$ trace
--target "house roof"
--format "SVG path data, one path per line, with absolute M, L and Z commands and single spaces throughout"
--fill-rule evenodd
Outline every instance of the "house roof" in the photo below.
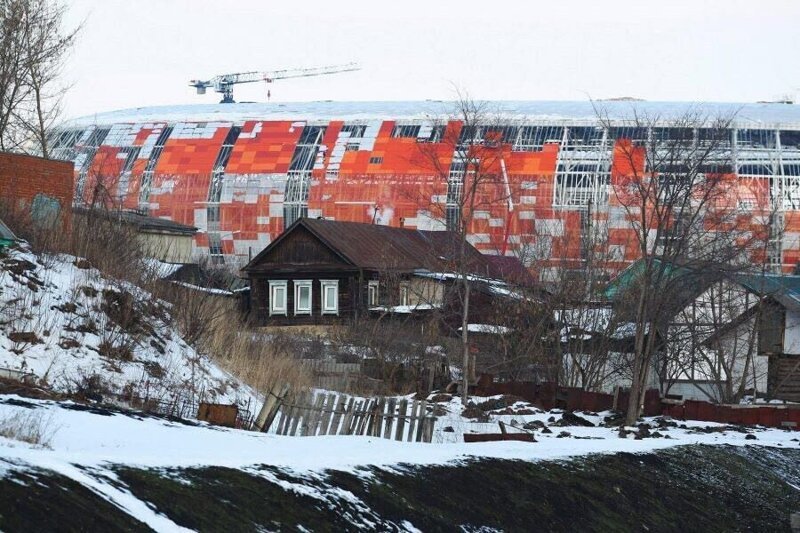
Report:
M 243 270 L 251 270 L 271 250 L 278 246 L 285 236 L 300 227 L 307 229 L 327 246 L 355 267 L 370 270 L 386 270 L 408 272 L 423 269 L 434 271 L 451 270 L 458 256 L 460 237 L 457 233 L 446 231 L 429 231 L 351 222 L 344 222 L 321 219 L 300 218 L 288 228 L 274 241 L 257 255 Z M 466 254 L 469 272 L 490 276 L 491 267 L 485 256 L 466 242 Z
M 110 220 L 117 220 L 123 223 L 136 227 L 138 231 L 146 233 L 166 233 L 184 235 L 190 236 L 195 234 L 198 228 L 169 220 L 145 215 L 135 211 L 123 210 L 103 210 L 97 209 L 93 210 L 76 206 L 73 210 L 76 214 L 85 215 L 93 211 L 97 215 Z
M 516 257 L 512 256 L 490 255 L 486 254 L 484 258 L 489 262 L 490 270 L 489 274 L 491 278 L 502 279 L 514 284 L 526 286 L 532 286 L 536 284 L 536 280 L 522 262 Z
M 1 219 L 0 222 L 0 240 L 9 241 L 13 241 L 17 239 L 15 235 Z
M 735 277 L 736 281 L 743 285 L 747 289 L 758 295 L 772 298 L 787 308 L 800 311 L 800 276 L 796 275 L 751 274 L 749 275 L 739 275 Z

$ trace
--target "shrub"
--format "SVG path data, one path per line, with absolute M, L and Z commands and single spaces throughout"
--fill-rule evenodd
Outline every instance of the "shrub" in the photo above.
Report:
M 57 429 L 54 425 L 52 415 L 46 415 L 35 410 L 28 410 L 18 412 L 0 419 L 0 436 L 46 448 L 49 448 Z

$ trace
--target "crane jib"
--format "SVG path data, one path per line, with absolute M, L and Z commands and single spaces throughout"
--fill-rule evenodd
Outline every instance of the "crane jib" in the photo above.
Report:
M 205 94 L 206 88 L 213 87 L 216 92 L 223 94 L 223 99 L 221 103 L 233 103 L 233 85 L 238 84 L 262 81 L 267 83 L 271 83 L 276 80 L 294 78 L 319 76 L 360 70 L 360 66 L 354 62 L 340 65 L 294 69 L 286 69 L 270 71 L 234 73 L 219 75 L 207 80 L 190 80 L 190 86 L 196 88 L 198 94 Z

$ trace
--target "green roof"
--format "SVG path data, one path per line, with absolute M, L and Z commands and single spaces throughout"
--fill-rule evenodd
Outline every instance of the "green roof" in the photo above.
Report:
M 0 221 L 0 246 L 9 246 L 18 239 L 14 234 L 6 225 L 1 219 Z
M 608 299 L 614 299 L 629 288 L 636 283 L 636 282 L 644 272 L 645 266 L 645 260 L 639 259 L 610 280 L 602 294 Z M 683 267 L 668 263 L 664 268 L 664 273 L 667 279 L 671 278 L 677 275 L 689 274 L 690 270 L 688 267 Z M 661 259 L 654 259 L 653 261 L 657 268 L 661 263 Z

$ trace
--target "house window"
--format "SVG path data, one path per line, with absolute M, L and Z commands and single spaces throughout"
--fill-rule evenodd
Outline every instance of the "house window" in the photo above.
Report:
M 371 307 L 378 305 L 379 297 L 379 281 L 368 281 L 368 305 Z
M 269 311 L 270 316 L 275 315 L 287 315 L 287 281 L 269 281 L 270 292 Z
M 304 280 L 300 281 L 294 280 L 294 315 L 310 315 L 312 311 L 312 282 L 309 280 Z
M 406 306 L 409 305 L 409 288 L 408 284 L 400 284 L 400 305 Z
M 322 300 L 322 314 L 338 314 L 338 280 L 321 280 Z
M 369 158 L 369 164 L 382 164 L 383 162 L 383 157 L 381 156 L 374 156 Z

